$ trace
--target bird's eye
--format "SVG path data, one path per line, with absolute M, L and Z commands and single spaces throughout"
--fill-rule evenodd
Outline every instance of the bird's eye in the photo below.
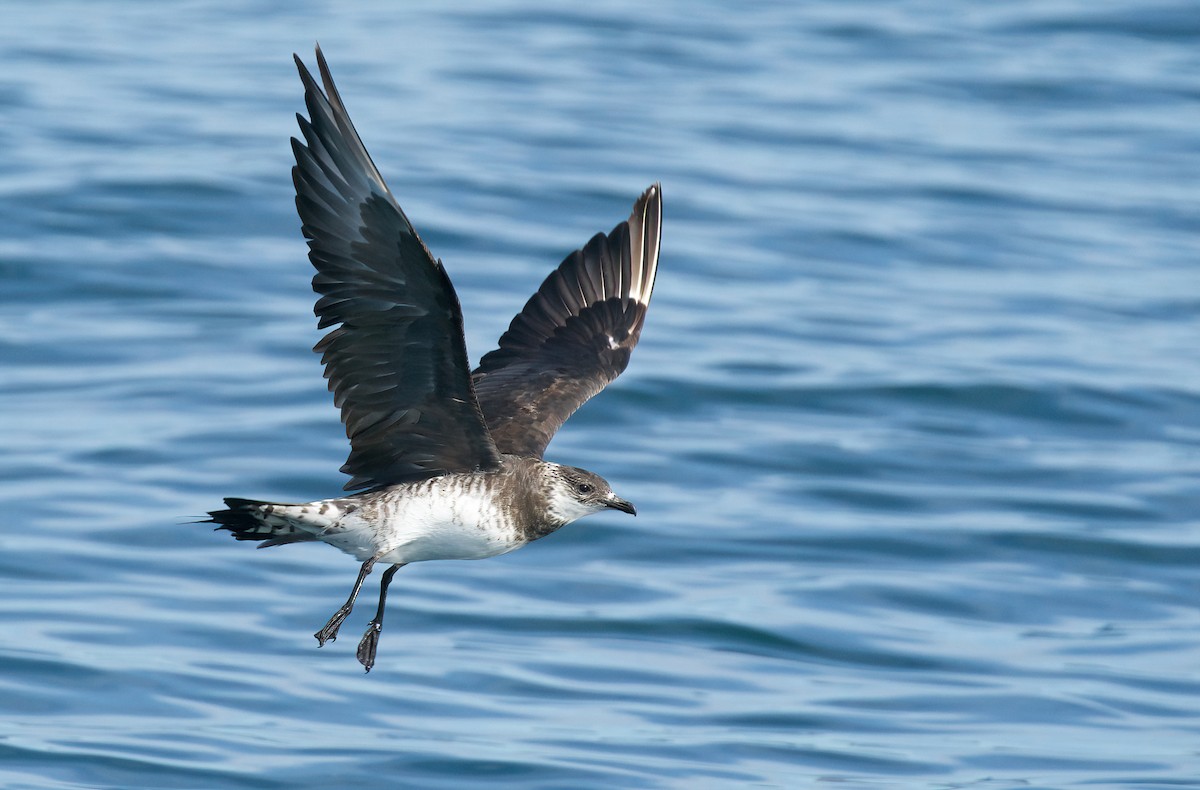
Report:
M 585 483 L 578 483 L 576 487 L 577 491 L 582 494 L 589 494 L 594 491 L 594 487 L 592 484 L 584 482 Z

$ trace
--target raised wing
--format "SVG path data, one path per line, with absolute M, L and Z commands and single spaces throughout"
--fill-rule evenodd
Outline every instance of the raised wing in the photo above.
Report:
M 499 347 L 485 355 L 473 375 L 476 392 L 490 433 L 501 452 L 540 458 L 547 445 L 564 421 L 625 369 L 641 331 L 655 280 L 661 239 L 661 187 L 655 183 L 635 202 L 630 219 L 617 225 L 610 234 L 596 234 L 583 249 L 572 252 L 542 284 L 500 338 Z
M 321 329 L 338 324 L 313 349 L 319 352 L 352 449 L 342 471 L 352 475 L 346 490 L 386 485 L 448 473 L 497 468 L 500 457 L 483 421 L 470 379 L 459 300 L 441 264 L 434 260 L 386 186 L 351 123 L 319 47 L 316 52 L 324 93 L 301 61 L 296 57 L 310 119 L 296 115 L 305 143 L 292 139 L 297 207 L 316 270 L 312 286 L 320 296 L 315 308 Z

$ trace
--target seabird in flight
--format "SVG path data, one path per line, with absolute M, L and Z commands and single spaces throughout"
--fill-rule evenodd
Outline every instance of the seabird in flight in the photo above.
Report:
M 660 248 L 661 188 L 655 183 L 636 200 L 630 218 L 568 255 L 543 283 L 473 372 L 468 365 L 460 304 L 441 261 L 434 259 L 384 182 L 352 124 L 319 47 L 315 53 L 324 91 L 297 56 L 309 118 L 297 115 L 304 142 L 293 138 L 296 202 L 315 275 L 317 327 L 335 327 L 315 345 L 352 447 L 342 471 L 352 476 L 344 489 L 361 492 L 298 505 L 226 497 L 227 508 L 210 512 L 211 520 L 240 540 L 261 540 L 260 547 L 320 540 L 356 557 L 362 564 L 349 598 L 315 635 L 320 645 L 335 639 L 373 565 L 385 562 L 377 610 L 356 651 L 368 673 L 374 664 L 389 583 L 397 570 L 410 562 L 445 559 L 478 559 L 510 552 L 584 516 L 611 508 L 635 515 L 633 504 L 615 494 L 607 481 L 592 472 L 543 460 L 545 448 L 564 421 L 624 370 L 641 331 L 654 283 Z

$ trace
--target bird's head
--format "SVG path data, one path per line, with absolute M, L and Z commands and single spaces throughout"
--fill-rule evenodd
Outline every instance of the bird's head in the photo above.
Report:
M 587 515 L 607 509 L 614 509 L 636 516 L 636 509 L 632 503 L 617 496 L 607 481 L 595 474 L 583 469 L 555 464 L 545 464 L 545 475 L 548 482 L 548 504 L 551 516 L 565 524 Z

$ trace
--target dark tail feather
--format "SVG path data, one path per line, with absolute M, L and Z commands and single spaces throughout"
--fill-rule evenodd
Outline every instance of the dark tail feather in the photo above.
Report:
M 224 499 L 227 509 L 208 512 L 211 518 L 201 523 L 217 523 L 217 530 L 224 529 L 230 531 L 236 540 L 256 540 L 263 541 L 257 548 L 263 548 L 295 542 L 314 540 L 311 535 L 296 528 L 288 519 L 273 515 L 274 508 L 289 506 L 270 502 L 229 497 Z

